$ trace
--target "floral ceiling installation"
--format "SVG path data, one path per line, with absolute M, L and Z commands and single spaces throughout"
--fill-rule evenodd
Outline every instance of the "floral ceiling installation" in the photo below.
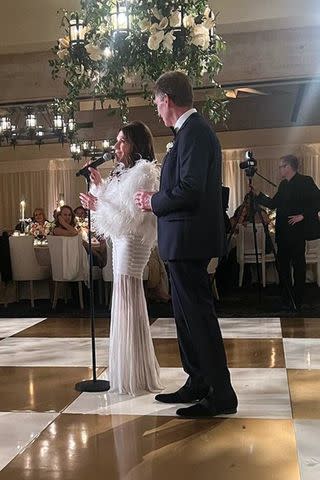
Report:
M 204 104 L 204 110 L 213 122 L 225 121 L 228 115 L 227 104 L 223 89 L 214 81 L 222 66 L 221 55 L 226 45 L 216 31 L 216 16 L 204 0 L 175 1 L 171 0 L 120 0 L 81 0 L 81 8 L 79 12 L 62 12 L 62 24 L 65 29 L 65 36 L 60 38 L 54 50 L 55 58 L 50 61 L 53 78 L 63 76 L 68 94 L 66 104 L 74 106 L 81 95 L 91 95 L 102 100 L 113 99 L 118 103 L 123 120 L 127 121 L 128 86 L 134 87 L 142 92 L 144 98 L 151 98 L 152 83 L 164 72 L 170 70 L 180 70 L 185 72 L 192 80 L 195 87 L 210 87 L 210 94 Z

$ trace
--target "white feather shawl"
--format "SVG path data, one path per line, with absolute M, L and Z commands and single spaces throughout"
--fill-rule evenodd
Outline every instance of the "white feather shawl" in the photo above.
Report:
M 134 201 L 134 195 L 138 190 L 149 191 L 158 191 L 160 171 L 155 162 L 150 162 L 142 159 L 137 162 L 134 167 L 126 170 L 123 166 L 119 168 L 119 174 L 105 180 L 97 187 L 92 185 L 90 192 L 98 198 L 96 211 L 92 211 L 92 216 L 93 230 L 98 234 L 108 237 L 115 238 L 125 236 L 132 234 L 141 237 L 143 243 L 153 244 L 156 238 L 156 216 L 151 212 L 142 212 L 136 205 Z

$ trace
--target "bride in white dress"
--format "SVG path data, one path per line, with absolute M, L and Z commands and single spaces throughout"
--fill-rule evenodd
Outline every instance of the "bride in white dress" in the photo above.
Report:
M 109 377 L 112 391 L 134 395 L 147 391 L 156 392 L 163 388 L 160 381 L 160 369 L 155 354 L 151 336 L 147 309 L 143 286 L 143 273 L 156 237 L 156 218 L 153 214 L 141 212 L 135 204 L 134 195 L 139 190 L 152 191 L 157 190 L 159 181 L 159 170 L 155 163 L 152 136 L 148 127 L 141 122 L 133 122 L 122 127 L 118 134 L 115 149 L 117 165 L 108 179 L 103 180 L 97 170 L 91 169 L 92 187 L 89 194 L 79 194 L 83 207 L 92 209 L 92 219 L 95 232 L 106 237 L 111 237 L 113 245 L 113 273 L 114 277 L 111 316 L 109 360 Z

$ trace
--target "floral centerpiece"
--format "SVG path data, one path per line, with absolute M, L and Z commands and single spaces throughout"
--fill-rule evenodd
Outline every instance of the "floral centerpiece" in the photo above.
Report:
M 225 48 L 225 43 L 216 30 L 216 16 L 205 0 L 132 0 L 80 0 L 80 12 L 63 12 L 62 24 L 65 29 L 65 35 L 61 37 L 54 48 L 55 58 L 50 61 L 54 79 L 63 73 L 68 94 L 64 106 L 74 109 L 78 98 L 83 94 L 90 94 L 101 99 L 114 99 L 118 103 L 123 121 L 127 117 L 128 85 L 134 86 L 140 90 L 144 98 L 151 98 L 150 85 L 164 72 L 170 70 L 182 70 L 191 78 L 195 86 L 203 86 L 210 87 L 210 95 L 204 103 L 204 109 L 213 122 L 224 121 L 228 117 L 227 101 L 223 90 L 215 79 L 222 66 L 221 55 Z M 77 34 L 81 31 L 81 39 L 77 45 L 77 39 L 69 26 L 76 23 L 79 27 Z
M 42 224 L 35 222 L 31 222 L 28 229 L 28 233 L 39 239 L 45 238 L 45 237 L 51 233 L 53 226 L 51 222 L 45 220 L 44 224 Z

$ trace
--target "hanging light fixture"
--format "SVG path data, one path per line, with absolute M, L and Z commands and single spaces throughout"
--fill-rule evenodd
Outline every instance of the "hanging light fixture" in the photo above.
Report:
M 11 145 L 14 147 L 21 143 L 25 144 L 34 143 L 39 144 L 56 142 L 63 143 L 72 141 L 77 129 L 76 123 L 73 117 L 65 119 L 61 113 L 56 112 L 53 106 L 49 106 L 45 104 L 40 104 L 35 106 L 26 105 L 22 105 L 6 107 L 8 113 L 0 117 L 0 145 Z
M 70 144 L 70 152 L 73 159 L 78 161 L 82 159 L 82 158 L 87 159 L 89 158 L 94 159 L 104 155 L 103 154 L 107 152 L 111 149 L 109 140 L 104 140 L 100 142 L 95 141 L 93 142 L 88 141 L 78 142 Z
M 130 2 L 127 0 L 118 0 L 115 4 L 113 9 L 111 13 L 111 22 L 113 27 L 113 31 L 115 35 L 123 35 L 127 36 L 129 34 L 131 26 L 131 18 L 129 12 L 129 6 Z
M 72 58 L 82 61 L 86 60 L 85 40 L 86 29 L 84 20 L 79 17 L 78 12 L 69 20 L 69 47 L 70 53 Z

